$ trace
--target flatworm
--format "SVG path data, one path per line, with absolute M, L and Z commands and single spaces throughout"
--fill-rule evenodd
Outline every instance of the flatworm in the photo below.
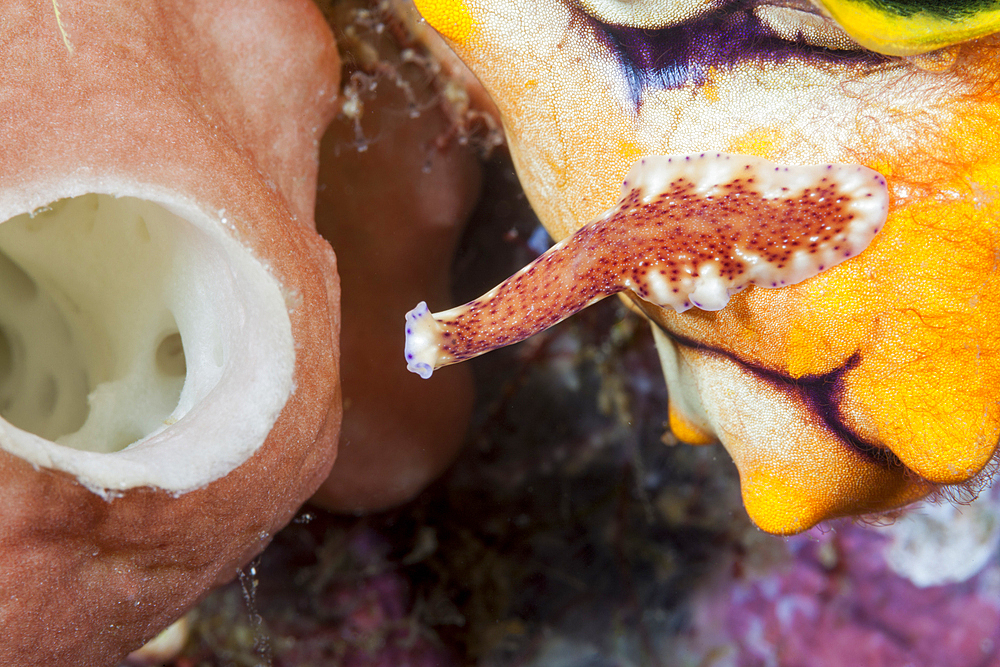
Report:
M 781 165 L 761 158 L 719 152 L 676 156 L 648 156 L 633 165 L 624 182 L 620 203 L 561 242 L 487 294 L 465 305 L 432 315 L 423 301 L 406 315 L 405 357 L 408 369 L 427 379 L 435 369 L 521 341 L 603 298 L 628 289 L 649 302 L 681 312 L 696 307 L 705 310 L 722 310 L 732 295 L 751 284 L 771 289 L 801 282 L 863 251 L 883 225 L 889 208 L 885 177 L 864 166 L 837 164 L 802 166 Z

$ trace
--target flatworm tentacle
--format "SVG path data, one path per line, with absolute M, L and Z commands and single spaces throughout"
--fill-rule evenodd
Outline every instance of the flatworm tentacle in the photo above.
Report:
M 883 225 L 889 208 L 885 177 L 864 166 L 837 164 L 802 166 L 781 165 L 762 158 L 718 153 L 674 156 L 648 156 L 634 165 L 625 179 L 621 201 L 485 295 L 465 305 L 432 315 L 424 302 L 406 315 L 405 356 L 409 369 L 427 379 L 434 370 L 522 340 L 557 323 L 576 312 L 612 294 L 630 289 L 647 301 L 682 312 L 692 307 L 708 310 L 722 310 L 732 295 L 751 284 L 771 289 L 803 281 L 863 251 Z

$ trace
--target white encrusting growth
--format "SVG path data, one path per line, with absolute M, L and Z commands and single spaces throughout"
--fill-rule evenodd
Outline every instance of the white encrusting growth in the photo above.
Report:
M 221 221 L 180 200 L 153 201 L 91 193 L 66 199 L 0 223 L 0 417 L 0 446 L 35 465 L 69 472 L 102 496 L 143 485 L 181 492 L 204 486 L 245 461 L 262 444 L 291 391 L 294 354 L 290 323 L 279 284 L 222 226 Z
M 654 30 L 676 25 L 696 18 L 711 11 L 716 7 L 722 4 L 722 0 L 674 0 L 667 2 L 660 0 L 578 0 L 587 13 L 610 25 L 625 26 Z

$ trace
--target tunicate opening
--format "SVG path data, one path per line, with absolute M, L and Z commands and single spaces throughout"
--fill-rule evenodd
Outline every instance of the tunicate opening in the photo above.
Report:
M 185 223 L 153 203 L 91 194 L 55 202 L 35 212 L 14 217 L 0 225 L 0 414 L 8 423 L 30 433 L 76 449 L 101 452 L 118 451 L 162 427 L 178 403 L 186 374 L 183 341 L 169 303 L 177 238 Z
M 222 210 L 207 211 L 177 193 L 156 191 L 157 200 L 93 193 L 65 198 L 0 224 L 0 447 L 36 467 L 65 471 L 105 498 L 126 489 L 147 485 L 179 493 L 199 488 L 239 467 L 263 444 L 292 391 L 295 351 L 283 287 L 250 247 L 234 237 Z M 145 187 L 119 183 L 126 192 L 148 194 Z

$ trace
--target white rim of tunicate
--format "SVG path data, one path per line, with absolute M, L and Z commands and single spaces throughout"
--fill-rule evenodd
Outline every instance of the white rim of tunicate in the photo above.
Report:
M 3 393 L 7 416 L 16 402 L 37 393 L 41 407 L 14 410 L 35 433 L 0 418 L 0 448 L 37 466 L 73 474 L 82 485 L 107 498 L 131 488 L 152 487 L 183 494 L 223 477 L 250 458 L 261 447 L 293 390 L 294 348 L 287 303 L 295 303 L 264 264 L 232 235 L 235 228 L 224 211 L 206 211 L 181 194 L 133 183 L 79 181 L 34 187 L 31 198 L 0 192 L 0 251 L 33 280 L 40 295 L 23 309 L 0 289 L 0 328 L 8 348 L 3 373 L 11 374 L 20 362 L 35 364 L 12 380 L 26 383 Z M 72 392 L 82 376 L 88 405 L 79 417 L 79 394 L 64 399 L 73 405 L 63 411 L 60 392 Z M 46 432 L 48 411 L 59 414 L 62 425 L 51 426 L 51 440 L 35 432 Z M 50 322 L 61 316 L 65 326 L 32 328 L 21 321 Z

